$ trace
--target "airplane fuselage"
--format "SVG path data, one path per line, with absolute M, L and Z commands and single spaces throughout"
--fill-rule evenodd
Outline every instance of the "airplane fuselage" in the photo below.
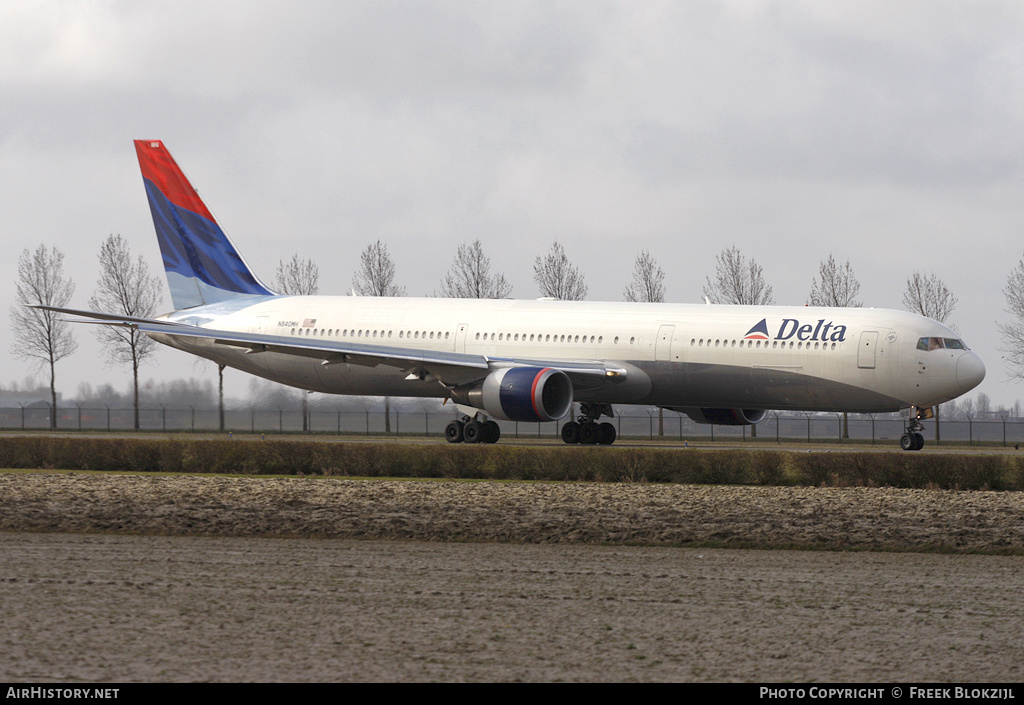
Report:
M 534 300 L 489 300 L 307 296 L 241 297 L 168 314 L 165 319 L 227 331 L 273 336 L 293 341 L 297 338 L 480 355 L 492 361 L 534 359 L 541 365 L 559 361 L 601 361 L 622 371 L 615 384 L 576 384 L 573 401 L 657 406 L 859 412 L 870 413 L 931 406 L 953 399 L 979 383 L 985 371 L 976 355 L 962 346 L 953 330 L 928 319 L 902 311 L 866 308 L 769 307 Z M 449 389 L 427 376 L 410 374 L 410 368 L 342 362 L 327 364 L 322 360 L 218 344 L 209 341 L 150 334 L 158 340 L 229 366 L 298 388 L 334 394 L 446 397 Z M 921 340 L 950 341 L 931 350 Z

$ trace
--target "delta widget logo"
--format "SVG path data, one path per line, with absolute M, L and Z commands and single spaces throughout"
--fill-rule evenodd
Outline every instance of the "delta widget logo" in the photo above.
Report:
M 768 340 L 769 338 L 766 319 L 762 319 L 761 321 L 750 329 L 744 337 L 745 340 Z

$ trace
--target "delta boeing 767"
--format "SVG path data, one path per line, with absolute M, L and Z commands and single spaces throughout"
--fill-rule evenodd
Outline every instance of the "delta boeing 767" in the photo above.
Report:
M 899 444 L 908 451 L 923 447 L 921 419 L 930 418 L 932 407 L 967 393 L 984 379 L 984 365 L 951 329 L 935 321 L 903 311 L 881 309 L 566 301 L 278 295 L 257 279 L 160 140 L 138 140 L 135 144 L 175 311 L 150 319 L 100 312 L 61 310 L 112 325 L 134 326 L 161 343 L 270 380 L 306 390 L 333 394 L 440 398 L 453 402 L 458 413 L 445 431 L 448 442 L 496 442 L 500 429 L 493 419 L 544 422 L 565 418 L 577 402 L 581 415 L 562 424 L 565 443 L 610 444 L 615 440 L 615 426 L 599 419 L 613 416 L 613 405 L 657 406 L 683 412 L 697 422 L 732 425 L 756 424 L 771 410 L 871 413 L 903 411 L 908 424 Z

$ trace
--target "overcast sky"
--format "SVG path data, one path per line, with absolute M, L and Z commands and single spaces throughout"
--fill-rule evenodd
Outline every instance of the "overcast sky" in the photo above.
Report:
M 298 254 L 319 263 L 322 293 L 346 294 L 363 247 L 379 238 L 389 247 L 409 296 L 437 291 L 459 244 L 478 239 L 517 297 L 533 298 L 532 263 L 558 239 L 586 278 L 591 300 L 621 300 L 637 252 L 647 248 L 665 270 L 668 301 L 697 303 L 720 250 L 733 245 L 760 264 L 779 304 L 804 304 L 822 258 L 851 261 L 866 306 L 900 308 L 907 279 L 914 271 L 938 274 L 960 300 L 949 320 L 985 361 L 989 375 L 981 388 L 999 405 L 1024 397 L 1024 387 L 1007 381 L 996 323 L 1006 318 L 1002 288 L 1024 250 L 1024 3 L 1006 1 L 630 1 L 345 1 L 0 1 L 0 220 L 5 248 L 0 267 L 0 310 L 9 322 L 18 253 L 43 243 L 61 248 L 77 288 L 72 305 L 85 308 L 98 278 L 98 249 L 109 233 L 121 233 L 162 277 L 158 249 L 132 143 L 136 138 L 162 138 L 255 271 L 270 283 L 279 260 Z M 58 365 L 58 391 L 72 398 L 83 381 L 128 389 L 128 370 L 106 366 L 89 329 L 78 329 L 79 351 Z M 215 376 L 214 366 L 196 367 L 185 353 L 162 349 L 141 377 Z M 23 383 L 34 367 L 13 357 L 7 325 L 2 332 L 0 387 Z M 236 372 L 229 392 L 246 393 L 245 375 Z

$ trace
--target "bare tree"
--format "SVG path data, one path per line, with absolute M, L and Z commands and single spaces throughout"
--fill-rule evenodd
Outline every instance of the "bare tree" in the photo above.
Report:
M 827 260 L 821 262 L 819 272 L 820 280 L 813 277 L 809 301 L 810 306 L 845 307 L 861 307 L 862 303 L 856 299 L 860 289 L 860 284 L 854 274 L 849 261 L 840 266 L 830 253 Z
M 33 254 L 26 248 L 19 258 L 15 300 L 16 304 L 10 308 L 13 337 L 10 352 L 19 359 L 30 359 L 40 366 L 47 365 L 50 371 L 50 393 L 51 397 L 50 428 L 57 428 L 57 414 L 55 378 L 55 363 L 73 353 L 77 347 L 68 322 L 60 318 L 60 313 L 28 307 L 35 305 L 64 307 L 69 303 L 75 287 L 70 278 L 65 278 L 63 271 L 63 254 L 55 247 L 49 250 L 41 244 Z
M 991 415 L 991 401 L 989 396 L 983 392 L 979 392 L 977 397 L 976 407 L 979 417 Z
M 772 294 L 772 287 L 765 282 L 761 268 L 753 259 L 748 263 L 737 247 L 733 246 L 724 250 L 716 257 L 717 263 L 714 282 L 708 276 L 703 292 L 709 303 L 743 305 L 770 305 L 774 302 Z M 751 425 L 751 435 L 756 438 L 756 425 Z
M 1007 305 L 1006 312 L 1014 316 L 1012 321 L 1005 323 L 999 323 L 998 327 L 1002 335 L 1003 346 L 1002 351 L 1006 353 L 1006 358 L 1009 369 L 1010 376 L 1017 379 L 1024 379 L 1024 259 L 1022 259 L 1011 273 L 1003 290 Z
M 275 287 L 279 293 L 287 295 L 316 295 L 319 290 L 319 272 L 318 267 L 310 258 L 300 262 L 298 255 L 294 254 L 291 260 L 287 263 L 280 261 L 278 265 L 275 280 Z M 303 390 L 301 394 L 301 400 L 303 423 L 303 432 L 308 431 L 308 392 Z M 223 366 L 220 370 L 221 379 L 223 374 Z
M 632 280 L 624 290 L 624 300 L 630 302 L 646 302 L 657 303 L 664 302 L 664 270 L 658 266 L 647 250 L 642 250 L 635 260 Z M 658 436 L 664 436 L 664 408 L 658 406 Z
M 393 297 L 405 295 L 405 288 L 395 285 L 395 265 L 389 254 L 386 246 L 378 240 L 373 244 L 367 246 L 361 254 L 361 265 L 353 277 L 353 289 L 356 294 L 364 296 Z M 385 414 L 385 433 L 391 433 L 390 420 L 390 397 L 384 396 Z
M 632 279 L 624 291 L 624 300 L 631 302 L 664 302 L 665 298 L 664 289 L 664 282 L 665 274 L 662 268 L 658 266 L 647 250 L 643 250 L 637 257 L 635 261 Z
M 581 300 L 586 297 L 588 289 L 583 277 L 577 268 L 570 263 L 561 244 L 555 241 L 550 252 L 542 258 L 538 256 L 535 260 L 534 269 L 534 280 L 538 286 L 541 297 L 551 297 L 562 300 Z
M 490 275 L 490 260 L 483 253 L 479 238 L 470 245 L 460 245 L 451 268 L 444 278 L 439 292 L 441 296 L 451 298 L 466 298 L 495 299 L 508 298 L 512 288 L 501 274 Z
M 136 317 L 151 318 L 162 299 L 161 281 L 151 274 L 148 266 L 141 256 L 133 260 L 127 241 L 120 235 L 111 234 L 102 245 L 99 256 L 100 274 L 96 289 L 88 303 L 93 310 Z M 96 326 L 97 339 L 109 349 L 112 362 L 130 364 L 132 371 L 133 387 L 134 429 L 140 428 L 139 409 L 138 371 L 140 366 L 156 349 L 156 342 L 134 327 L 110 326 Z
M 361 254 L 361 265 L 353 277 L 353 289 L 357 295 L 386 297 L 405 296 L 405 289 L 394 284 L 395 274 L 395 265 L 389 254 L 386 246 L 378 240 L 373 244 L 367 246 Z
M 296 253 L 289 262 L 280 261 L 278 265 L 275 280 L 275 288 L 279 293 L 287 295 L 316 295 L 319 290 L 319 273 L 318 266 L 310 259 L 300 261 Z
M 903 296 L 903 302 L 906 310 L 916 313 L 939 322 L 943 324 L 955 308 L 957 299 L 937 276 L 933 273 L 926 275 L 916 272 L 907 280 L 907 287 Z
M 812 284 L 809 300 L 809 305 L 814 306 L 837 307 L 861 307 L 862 303 L 856 300 L 860 287 L 859 282 L 854 275 L 849 260 L 841 267 L 830 253 L 827 260 L 821 262 L 819 270 L 820 282 L 818 278 L 812 278 Z M 849 438 L 848 423 L 848 415 L 845 411 L 842 416 L 842 438 Z
M 761 268 L 753 259 L 748 263 L 737 247 L 733 246 L 722 251 L 716 258 L 717 262 L 715 279 L 707 278 L 703 291 L 705 297 L 712 303 L 747 305 L 773 305 L 772 287 L 765 282 Z
M 218 362 L 218 411 L 219 429 L 222 433 L 225 429 L 225 419 L 224 396 L 223 376 L 226 365 Z
M 945 323 L 957 304 L 957 299 L 937 276 L 933 273 L 924 275 L 916 271 L 907 281 L 907 287 L 903 296 L 903 303 L 907 310 L 932 319 L 941 323 Z M 940 441 L 941 427 L 939 407 L 937 404 L 934 408 L 935 434 L 935 440 Z

